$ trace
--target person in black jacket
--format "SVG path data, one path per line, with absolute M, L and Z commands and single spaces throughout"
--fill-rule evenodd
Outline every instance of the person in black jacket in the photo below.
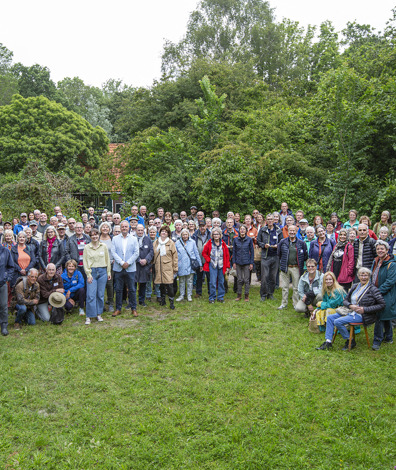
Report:
M 261 256 L 261 281 L 260 296 L 262 301 L 273 298 L 276 282 L 277 273 L 279 272 L 279 259 L 277 255 L 277 250 L 278 244 L 283 238 L 282 230 L 274 224 L 274 218 L 272 214 L 268 214 L 266 217 L 266 225 L 260 228 L 257 238 L 257 244 L 262 249 Z
M 142 224 L 138 224 L 137 229 L 137 238 L 139 246 L 139 256 L 136 261 L 136 272 L 135 283 L 139 285 L 138 297 L 139 301 L 139 305 L 145 307 L 148 305 L 145 303 L 146 297 L 146 285 L 150 278 L 151 264 L 154 256 L 153 245 L 150 237 L 144 234 L 144 227 Z
M 358 229 L 358 234 L 359 238 L 354 241 L 354 247 L 355 267 L 357 272 L 361 267 L 364 267 L 370 269 L 374 259 L 377 255 L 375 245 L 376 241 L 369 236 L 368 229 L 367 225 L 363 224 L 359 224 Z M 356 277 L 354 283 L 358 282 L 358 278 Z
M 8 288 L 7 281 L 9 281 L 14 271 L 14 264 L 9 250 L 6 248 L 0 245 L 0 315 L 1 333 L 4 337 L 8 335 Z
M 348 350 L 349 344 L 349 333 L 345 325 L 352 323 L 358 323 L 362 322 L 366 325 L 373 324 L 376 320 L 376 314 L 385 308 L 385 301 L 379 289 L 370 282 L 371 270 L 362 266 L 358 272 L 358 277 L 360 281 L 357 285 L 353 286 L 344 300 L 344 306 L 350 309 L 351 313 L 347 315 L 343 316 L 338 313 L 327 316 L 326 331 L 325 335 L 326 341 L 316 349 L 321 350 L 326 350 L 332 348 L 332 339 L 334 331 L 334 326 L 338 329 L 341 335 L 346 341 L 343 350 Z M 352 339 L 351 348 L 356 347 L 356 342 Z
M 242 288 L 245 284 L 245 302 L 249 301 L 250 273 L 253 269 L 254 257 L 254 252 L 253 239 L 247 236 L 247 228 L 245 225 L 241 225 L 239 229 L 239 236 L 233 239 L 233 248 L 232 253 L 233 267 L 237 273 L 237 296 L 236 301 L 240 301 L 242 296 Z
M 65 262 L 65 251 L 62 243 L 57 237 L 57 232 L 53 226 L 48 226 L 44 233 L 43 240 L 40 245 L 39 256 L 40 266 L 43 271 L 45 271 L 49 263 L 55 264 L 57 272 L 62 270 L 62 266 Z

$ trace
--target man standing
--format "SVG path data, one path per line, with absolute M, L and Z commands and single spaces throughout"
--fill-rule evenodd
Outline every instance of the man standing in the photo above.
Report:
M 14 234 L 16 235 L 20 232 L 24 230 L 24 228 L 28 227 L 29 225 L 27 221 L 27 213 L 21 213 L 20 217 L 20 221 L 19 224 L 15 225 L 14 229 L 13 230 Z
M 143 224 L 141 225 L 145 226 L 145 221 L 143 217 L 138 214 L 138 207 L 135 205 L 133 205 L 131 209 L 131 216 L 125 219 L 129 222 L 130 222 L 132 218 L 136 218 L 138 220 L 138 224 Z M 118 224 L 115 225 L 119 225 L 119 222 Z M 113 218 L 114 220 L 114 217 Z
M 307 219 L 303 218 L 302 217 L 299 221 L 299 228 L 297 234 L 297 238 L 301 240 L 304 240 L 306 236 L 306 230 L 308 226 L 308 222 Z M 296 215 L 297 217 L 298 212 L 303 212 L 301 211 L 297 211 Z
M 281 205 L 281 210 L 279 214 L 279 221 L 282 226 L 285 226 L 286 224 L 286 217 L 290 215 L 293 216 L 293 215 L 292 211 L 288 208 L 288 204 L 286 202 L 282 202 Z
M 29 227 L 31 228 L 32 232 L 32 238 L 36 240 L 36 241 L 40 243 L 41 242 L 43 238 L 43 234 L 39 232 L 38 231 L 38 223 L 34 220 L 30 222 Z
M 261 254 L 261 286 L 260 291 L 261 301 L 274 298 L 273 294 L 275 289 L 277 274 L 279 270 L 279 259 L 277 253 L 278 244 L 283 238 L 282 229 L 274 225 L 274 219 L 272 214 L 268 214 L 266 217 L 266 225 L 261 228 L 257 237 L 257 244 L 262 249 Z
M 12 278 L 14 271 L 14 264 L 9 250 L 1 245 L 0 246 L 0 315 L 1 333 L 4 337 L 8 335 L 8 288 L 7 282 Z
M 128 289 L 129 305 L 134 316 L 137 316 L 136 306 L 137 308 L 135 280 L 136 265 L 136 261 L 139 255 L 139 247 L 137 238 L 129 233 L 129 222 L 125 220 L 121 222 L 121 234 L 113 238 L 111 251 L 114 259 L 114 263 L 113 267 L 116 292 L 116 309 L 112 316 L 115 317 L 121 313 L 122 303 L 122 296 L 125 283 Z
M 140 207 L 139 216 L 144 220 L 144 224 L 142 225 L 146 226 L 147 221 L 148 223 L 147 211 L 147 207 L 143 205 Z
M 286 309 L 288 302 L 289 278 L 292 277 L 293 297 L 293 307 L 297 305 L 299 299 L 298 290 L 298 284 L 300 276 L 303 274 L 304 262 L 308 258 L 306 244 L 302 241 L 296 238 L 297 228 L 295 225 L 290 225 L 288 231 L 288 237 L 281 240 L 278 245 L 277 252 L 280 262 L 280 286 L 282 289 L 282 302 L 278 310 Z
M 374 259 L 377 255 L 375 244 L 376 245 L 375 240 L 369 237 L 367 225 L 363 224 L 358 224 L 358 234 L 359 238 L 354 240 L 354 249 L 355 267 L 357 272 L 360 267 L 365 267 L 371 269 L 372 264 Z M 357 275 L 355 281 L 355 282 L 359 282 Z
M 76 220 L 73 218 L 69 218 L 68 221 L 68 227 L 66 231 L 66 234 L 69 238 L 75 234 L 75 230 Z
M 47 217 L 46 213 L 41 213 L 40 216 L 40 220 L 37 230 L 39 233 L 44 234 L 45 231 L 49 224 L 47 224 Z
M 380 291 L 385 301 L 386 308 L 377 313 L 377 317 L 374 329 L 374 339 L 372 347 L 373 350 L 379 350 L 382 343 L 393 343 L 393 333 L 392 320 L 396 320 L 396 262 L 393 256 L 389 254 L 389 244 L 381 239 L 376 242 L 376 252 L 377 256 L 374 261 L 372 267 L 372 282 Z
M 95 211 L 93 207 L 89 207 L 88 212 L 89 217 L 92 216 L 94 217 L 96 225 L 97 224 L 99 223 L 99 219 L 97 215 L 96 216 Z
M 194 221 L 196 225 L 198 224 L 197 211 L 197 207 L 195 206 L 191 206 L 190 211 L 190 217 L 189 215 L 188 220 L 190 220 Z

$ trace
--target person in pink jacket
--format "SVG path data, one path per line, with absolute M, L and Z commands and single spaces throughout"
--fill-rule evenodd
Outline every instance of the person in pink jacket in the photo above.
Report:
M 348 240 L 348 231 L 342 227 L 339 232 L 337 244 L 336 244 L 327 264 L 327 271 L 330 271 L 334 273 L 338 283 L 348 292 L 354 278 L 354 247 Z

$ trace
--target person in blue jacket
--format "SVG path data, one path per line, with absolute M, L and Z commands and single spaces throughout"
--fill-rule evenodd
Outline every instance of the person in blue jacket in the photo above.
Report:
M 242 297 L 242 288 L 245 284 L 245 301 L 249 301 L 250 273 L 253 269 L 254 257 L 254 252 L 253 239 L 247 236 L 247 229 L 246 225 L 241 225 L 239 229 L 239 236 L 234 238 L 233 241 L 232 260 L 233 266 L 237 273 L 237 296 L 236 301 L 240 301 Z
M 316 230 L 317 234 L 317 239 L 311 242 L 309 252 L 309 258 L 314 259 L 318 263 L 317 268 L 321 273 L 325 273 L 328 262 L 333 250 L 336 243 L 334 239 L 329 239 L 323 226 L 318 226 Z
M 75 305 L 78 300 L 79 306 L 79 311 L 80 315 L 84 315 L 84 305 L 86 294 L 84 285 L 85 285 L 83 276 L 77 268 L 77 262 L 73 259 L 71 259 L 65 263 L 65 269 L 61 277 L 62 277 L 66 300 L 65 308 L 66 312 L 70 312 Z

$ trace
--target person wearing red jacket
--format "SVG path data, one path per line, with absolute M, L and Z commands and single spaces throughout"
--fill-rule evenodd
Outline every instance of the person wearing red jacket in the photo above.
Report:
M 224 281 L 224 276 L 230 267 L 230 260 L 229 251 L 226 244 L 222 239 L 222 230 L 216 227 L 212 229 L 211 238 L 205 245 L 202 252 L 202 255 L 205 261 L 203 270 L 210 273 L 210 284 L 209 303 L 213 304 L 216 299 L 216 285 L 218 285 L 217 292 L 217 301 L 223 304 L 225 292 Z

